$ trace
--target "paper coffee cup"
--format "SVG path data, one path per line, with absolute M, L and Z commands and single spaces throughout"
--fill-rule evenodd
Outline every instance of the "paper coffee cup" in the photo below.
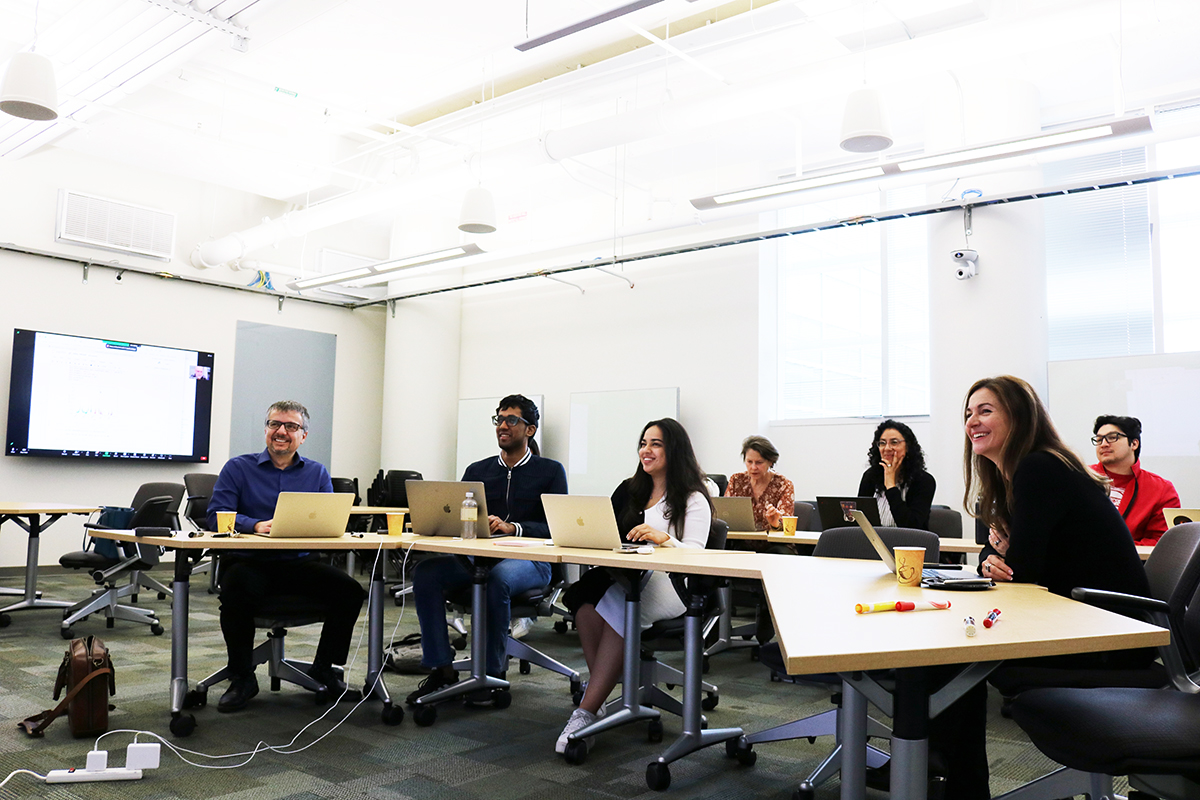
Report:
M 795 536 L 797 529 L 797 517 L 793 516 L 782 516 L 782 524 L 784 535 Z
M 235 532 L 236 516 L 236 512 L 226 511 L 216 511 L 217 519 L 217 532 L 222 533 L 231 533 Z
M 894 554 L 896 565 L 896 573 L 898 584 L 906 586 L 919 586 L 921 581 L 925 554 L 925 547 L 895 547 Z
M 399 536 L 403 534 L 404 528 L 405 512 L 388 512 L 387 515 L 388 534 L 392 536 Z

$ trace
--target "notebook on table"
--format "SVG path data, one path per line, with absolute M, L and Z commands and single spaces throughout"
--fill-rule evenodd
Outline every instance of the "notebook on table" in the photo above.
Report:
M 928 588 L 938 588 L 977 589 L 988 588 L 994 585 L 991 579 L 980 577 L 969 570 L 944 568 L 935 568 L 925 567 L 922 572 L 922 586 Z M 866 536 L 881 559 L 891 572 L 896 573 L 896 562 L 891 551 L 862 511 L 854 510 L 851 516 Z
M 405 485 L 408 498 L 409 513 L 412 521 L 412 531 L 415 535 L 457 537 L 462 536 L 461 507 L 467 491 L 473 492 L 473 499 L 478 503 L 476 530 L 477 538 L 495 538 L 505 534 L 490 534 L 484 487 L 483 482 L 407 480 Z
M 880 520 L 877 497 L 816 497 L 817 505 L 822 530 L 838 527 L 852 526 L 856 523 L 851 513 L 855 510 L 860 510 L 866 514 L 868 520 L 874 525 L 880 525 Z
M 716 517 L 726 522 L 730 531 L 748 532 L 756 530 L 753 509 L 752 499 L 748 497 L 714 497 L 712 500 Z
M 649 542 L 624 542 L 621 537 L 610 498 L 602 496 L 543 494 L 541 498 L 552 540 L 556 546 L 631 552 L 653 544 Z
M 354 498 L 353 494 L 343 493 L 301 492 L 281 492 L 278 496 L 270 532 L 258 534 L 269 538 L 338 538 L 344 535 Z

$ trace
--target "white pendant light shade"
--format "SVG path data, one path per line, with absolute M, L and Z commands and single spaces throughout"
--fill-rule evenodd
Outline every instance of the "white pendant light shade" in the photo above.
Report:
M 873 89 L 865 88 L 853 92 L 849 97 L 846 104 L 842 128 L 841 149 L 852 152 L 878 152 L 886 149 L 894 143 L 888 133 L 878 92 Z
M 481 186 L 477 186 L 470 189 L 466 194 L 461 208 L 459 230 L 469 233 L 481 234 L 494 232 L 496 228 L 496 215 L 494 199 L 489 191 Z
M 48 58 L 34 52 L 17 52 L 11 59 L 0 90 L 0 110 L 15 117 L 38 121 L 49 121 L 58 118 L 57 85 L 53 66 Z

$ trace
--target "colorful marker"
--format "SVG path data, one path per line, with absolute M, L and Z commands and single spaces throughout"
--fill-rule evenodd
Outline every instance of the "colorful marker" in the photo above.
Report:
M 974 618 L 969 616 L 964 619 L 965 627 L 965 632 L 967 637 L 974 637 L 976 634 L 976 628 Z
M 998 620 L 1001 612 L 998 608 L 992 610 L 983 621 L 984 628 L 991 628 Z
M 890 611 L 896 611 L 897 601 L 888 601 L 890 602 L 870 603 L 858 603 L 855 607 L 856 613 L 863 614 Z
M 921 600 L 917 601 L 898 601 L 895 605 L 895 611 L 914 611 L 937 610 L 945 610 L 951 607 L 950 601 L 934 601 Z

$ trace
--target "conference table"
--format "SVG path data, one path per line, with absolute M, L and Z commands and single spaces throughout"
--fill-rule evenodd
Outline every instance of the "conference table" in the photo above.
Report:
M 90 514 L 99 510 L 96 506 L 50 503 L 0 502 L 0 525 L 10 520 L 27 532 L 28 536 L 24 589 L 0 588 L 0 596 L 20 596 L 21 600 L 0 609 L 0 627 L 4 627 L 11 623 L 10 614 L 14 612 L 43 609 L 65 609 L 73 606 L 75 602 L 42 599 L 37 589 L 39 565 L 40 533 L 68 514 Z

